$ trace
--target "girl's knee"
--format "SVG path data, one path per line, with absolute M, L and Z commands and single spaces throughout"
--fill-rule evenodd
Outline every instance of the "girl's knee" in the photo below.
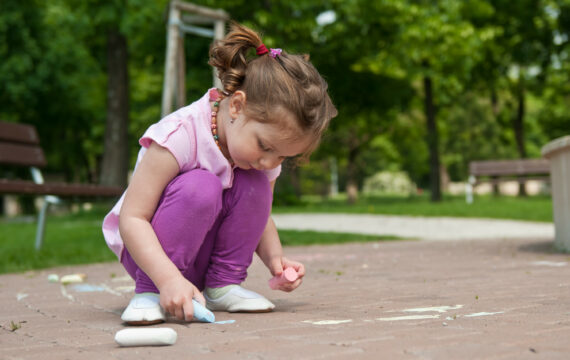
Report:
M 266 175 L 261 171 L 252 169 L 250 170 L 236 170 L 234 177 L 234 187 L 240 187 L 244 188 L 248 190 L 253 190 L 259 195 L 267 195 L 272 193 L 270 183 Z
M 272 202 L 273 196 L 270 183 L 267 177 L 263 172 L 256 170 L 236 170 L 232 190 L 240 201 L 247 201 L 256 207 L 260 207 L 269 211 Z
M 185 198 L 190 201 L 194 202 L 200 199 L 211 200 L 218 199 L 221 195 L 223 190 L 222 185 L 218 177 L 206 170 L 197 169 L 178 175 L 169 185 L 170 188 L 172 184 L 172 191 L 177 193 L 177 196 L 181 198 Z
M 197 169 L 179 175 L 171 181 L 165 190 L 164 196 L 169 198 L 169 202 L 175 202 L 183 206 L 183 208 L 191 212 L 207 214 L 211 211 L 218 211 L 221 205 L 221 201 L 223 190 L 221 182 L 217 176 L 205 170 Z

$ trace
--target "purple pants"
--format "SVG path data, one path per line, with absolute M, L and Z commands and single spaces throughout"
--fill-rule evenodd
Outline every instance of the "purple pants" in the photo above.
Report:
M 265 174 L 256 170 L 234 170 L 233 187 L 224 190 L 220 181 L 216 176 L 205 170 L 197 169 L 179 175 L 168 184 L 161 197 L 156 212 L 150 222 L 165 252 L 185 277 L 202 291 L 205 286 L 214 288 L 243 282 L 247 275 L 247 271 L 268 220 L 272 201 L 272 194 L 269 182 Z M 123 252 L 121 262 L 136 284 L 135 292 L 159 292 L 153 282 L 138 266 L 125 248 Z

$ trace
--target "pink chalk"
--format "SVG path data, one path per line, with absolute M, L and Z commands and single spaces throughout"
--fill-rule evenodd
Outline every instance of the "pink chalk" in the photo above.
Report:
M 269 284 L 270 288 L 274 290 L 278 289 L 279 285 L 290 282 L 294 282 L 298 277 L 298 275 L 294 268 L 290 267 L 286 268 L 280 276 L 275 276 L 269 280 Z

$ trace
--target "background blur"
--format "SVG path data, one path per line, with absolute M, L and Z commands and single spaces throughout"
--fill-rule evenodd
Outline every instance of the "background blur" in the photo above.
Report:
M 329 84 L 330 94 L 340 111 L 310 163 L 300 167 L 286 166 L 276 192 L 276 204 L 297 204 L 303 195 L 325 196 L 348 191 L 350 202 L 355 202 L 362 191 L 413 195 L 424 190 L 437 202 L 450 183 L 466 181 L 470 160 L 529 158 L 540 157 L 540 148 L 550 140 L 570 133 L 570 0 L 332 0 L 263 0 L 199 0 L 192 3 L 225 10 L 235 20 L 262 32 L 267 47 L 280 47 L 291 53 L 308 53 Z M 35 124 L 50 164 L 45 173 L 47 179 L 124 185 L 139 148 L 138 139 L 147 127 L 159 120 L 164 69 L 168 0 L 1 0 L 0 5 L 0 120 Z M 207 64 L 210 39 L 185 35 L 187 102 L 200 98 L 212 84 L 211 70 Z M 118 124 L 128 130 L 117 146 L 104 146 L 116 133 L 109 130 Z M 125 158 L 125 165 L 110 165 L 109 158 Z M 333 183 L 338 175 L 338 189 Z

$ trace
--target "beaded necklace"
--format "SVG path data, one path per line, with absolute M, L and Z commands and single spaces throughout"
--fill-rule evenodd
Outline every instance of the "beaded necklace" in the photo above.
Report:
M 214 140 L 223 155 L 224 153 L 221 146 L 219 140 L 217 118 L 220 103 L 224 97 L 223 92 L 216 89 L 212 95 L 216 95 L 212 100 L 214 101 L 213 106 L 211 122 L 211 129 Z M 229 163 L 233 166 L 235 164 L 231 158 L 228 158 Z
M 214 101 L 212 115 L 211 124 L 211 128 L 212 134 L 216 144 L 220 150 L 221 152 L 221 146 L 219 142 L 219 138 L 217 128 L 217 115 L 219 108 L 220 103 L 223 98 L 223 96 L 219 95 L 219 91 L 216 98 Z

